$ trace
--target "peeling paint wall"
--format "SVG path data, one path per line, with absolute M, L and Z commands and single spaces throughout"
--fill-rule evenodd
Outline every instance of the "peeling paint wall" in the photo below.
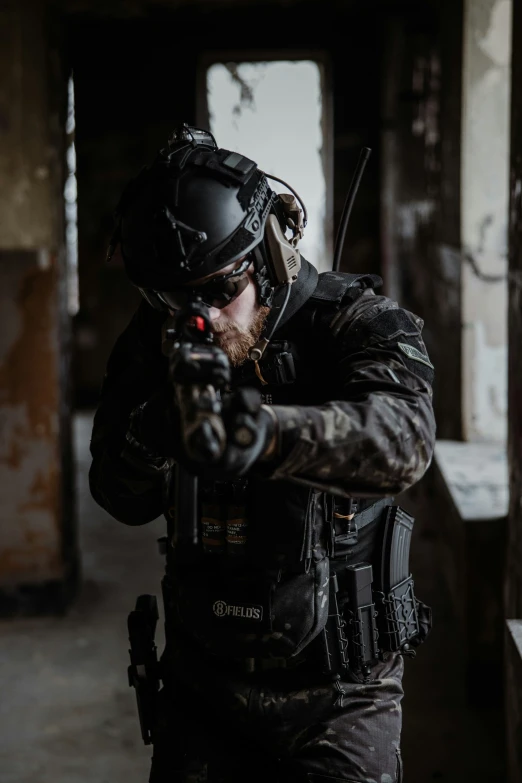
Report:
M 509 292 L 509 371 L 508 375 L 509 399 L 509 419 L 508 448 L 510 467 L 510 502 L 508 564 L 506 576 L 506 617 L 522 619 L 522 353 L 521 349 L 522 343 L 522 95 L 519 88 L 522 77 L 522 49 L 514 46 L 513 61 L 511 111 L 510 203 L 509 240 L 509 269 L 510 275 Z M 522 33 L 522 8 L 519 3 L 514 5 L 513 40 L 519 40 Z M 522 776 L 522 763 L 518 774 Z M 522 722 L 518 730 L 522 733 Z
M 72 570 L 72 488 L 69 476 L 64 480 L 63 462 L 71 460 L 67 430 L 70 413 L 65 402 L 67 355 L 63 292 L 64 272 L 63 239 L 63 134 L 61 99 L 62 76 L 59 53 L 53 49 L 46 5 L 32 0 L 20 2 L 3 2 L 0 11 L 0 284 L 0 610 L 17 611 L 17 589 L 44 589 L 61 583 Z
M 508 194 L 511 38 L 511 0 L 469 0 L 465 3 L 464 28 L 462 150 L 462 205 L 461 210 L 463 250 L 474 257 L 481 272 L 487 275 L 503 277 L 507 271 Z M 505 440 L 507 425 L 507 281 L 485 282 L 476 275 L 469 264 L 463 264 L 462 275 L 463 350 L 462 362 L 464 435 L 467 440 Z
M 459 226 L 460 192 L 460 86 L 462 20 L 460 2 L 442 0 L 430 9 L 429 4 L 419 4 L 414 14 L 395 18 L 387 28 L 383 64 L 381 220 L 384 276 L 387 294 L 424 319 L 424 339 L 435 368 L 434 402 L 439 438 L 456 439 L 461 438 L 461 367 L 460 352 L 461 328 Z
M 0 243 L 2 247 L 19 248 L 49 248 L 52 243 L 53 221 L 49 194 L 51 185 L 53 154 L 51 147 L 45 140 L 48 134 L 46 68 L 46 43 L 43 31 L 45 20 L 45 4 L 8 0 L 0 5 L 0 183 Z
M 509 783 L 518 783 L 522 778 L 522 601 L 522 100 L 520 86 L 522 79 L 522 48 L 514 44 L 512 67 L 509 233 L 509 243 L 508 332 L 509 341 L 508 364 L 508 451 L 510 479 L 510 505 L 508 521 L 508 538 L 505 583 L 505 616 L 509 622 L 507 633 L 505 682 L 506 704 L 506 739 Z M 522 5 L 516 2 L 513 7 L 513 42 L 520 42 L 522 35 Z
M 0 353 L 0 585 L 45 581 L 62 577 L 63 573 L 60 540 L 60 512 L 58 461 L 58 394 L 57 372 L 58 358 L 57 319 L 55 303 L 56 287 L 56 265 L 48 258 L 42 263 L 41 253 L 28 251 L 0 251 L 0 309 L 2 316 Z
M 425 319 L 425 339 L 436 368 L 434 396 L 439 438 L 504 441 L 506 433 L 507 405 L 507 341 L 506 258 L 508 203 L 509 111 L 511 0 L 441 0 L 434 5 L 431 19 L 424 5 L 425 14 L 390 27 L 384 77 L 383 198 L 384 272 L 390 295 L 399 299 Z M 483 273 L 499 281 L 483 282 L 473 271 L 473 265 Z

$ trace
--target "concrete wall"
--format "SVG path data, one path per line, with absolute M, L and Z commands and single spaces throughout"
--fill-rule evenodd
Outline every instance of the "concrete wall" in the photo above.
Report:
M 511 0 L 441 0 L 429 15 L 429 5 L 422 6 L 424 14 L 397 21 L 389 27 L 385 61 L 383 113 L 383 170 L 382 203 L 385 274 L 389 292 L 425 319 L 425 339 L 436 368 L 434 399 L 440 439 L 503 440 L 506 434 L 507 396 L 506 250 L 507 246 Z M 471 260 L 488 278 L 482 281 L 473 271 Z
M 510 465 L 510 508 L 507 583 L 507 617 L 522 619 L 522 355 L 521 351 L 522 339 L 522 96 L 518 87 L 522 78 L 522 53 L 518 47 L 513 48 L 511 122 L 510 192 L 509 258 L 510 283 L 509 288 L 509 396 L 509 418 L 508 449 Z M 519 39 L 522 32 L 522 9 L 515 3 L 513 21 L 513 40 Z
M 466 0 L 464 10 L 462 120 L 462 197 L 461 209 L 463 258 L 462 281 L 463 352 L 462 360 L 464 437 L 468 440 L 505 440 L 507 424 L 507 284 L 505 278 L 507 267 L 507 251 L 511 30 L 511 0 Z M 474 258 L 481 272 L 491 277 L 489 281 L 479 278 L 466 258 L 470 255 Z
M 43 4 L 6 2 L 0 10 L 0 286 L 0 611 L 47 609 L 63 599 L 63 589 L 75 568 L 70 471 L 70 447 L 67 434 L 65 319 L 63 314 L 66 304 L 63 288 L 62 149 L 61 60 L 52 42 L 51 23 Z M 66 460 L 68 471 L 61 470 Z
M 457 439 L 461 438 L 461 367 L 460 352 L 461 330 L 460 261 L 458 249 L 460 238 L 460 139 L 461 3 L 444 0 L 434 6 L 419 4 L 416 13 L 392 18 L 386 29 L 385 53 L 383 63 L 381 224 L 383 255 L 383 270 L 388 294 L 425 319 L 424 338 L 435 368 L 434 401 L 439 437 Z
M 507 631 L 505 682 L 509 779 L 510 783 L 518 783 L 522 778 L 522 658 L 521 630 L 522 622 L 522 354 L 521 350 L 522 342 L 522 95 L 519 88 L 522 78 L 522 49 L 514 44 L 512 68 L 511 123 L 509 249 L 509 268 L 510 278 L 508 296 L 509 351 L 508 364 L 508 411 L 509 415 L 508 448 L 510 471 L 510 509 L 508 521 L 508 536 L 505 593 L 506 602 L 505 615 L 509 620 Z M 522 5 L 515 2 L 513 9 L 513 42 L 520 42 L 522 34 Z

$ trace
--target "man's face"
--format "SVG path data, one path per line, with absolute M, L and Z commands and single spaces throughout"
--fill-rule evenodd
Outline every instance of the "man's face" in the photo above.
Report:
M 239 366 L 247 359 L 250 348 L 258 341 L 271 308 L 260 306 L 257 300 L 257 291 L 250 266 L 246 273 L 248 277 L 248 284 L 241 294 L 224 308 L 209 307 L 209 311 L 215 343 L 226 353 L 232 365 Z M 219 271 L 215 276 L 226 274 L 239 266 L 243 258 L 239 261 Z M 199 283 L 207 282 L 212 279 L 213 275 L 203 279 L 195 281 L 190 285 L 196 288 Z

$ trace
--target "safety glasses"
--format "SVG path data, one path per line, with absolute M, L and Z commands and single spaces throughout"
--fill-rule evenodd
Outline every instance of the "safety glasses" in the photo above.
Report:
M 246 288 L 249 282 L 247 271 L 252 262 L 252 258 L 247 256 L 237 269 L 225 274 L 211 278 L 205 283 L 191 287 L 182 287 L 169 291 L 159 291 L 155 292 L 160 301 L 170 309 L 176 310 L 184 308 L 190 300 L 199 297 L 207 306 L 222 309 L 236 299 Z

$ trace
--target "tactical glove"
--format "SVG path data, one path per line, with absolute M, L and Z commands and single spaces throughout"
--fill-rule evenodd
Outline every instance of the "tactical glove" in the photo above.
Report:
M 225 391 L 231 377 L 229 360 L 225 353 L 214 344 L 182 343 L 172 355 L 169 374 L 173 385 L 176 402 L 180 412 L 181 438 L 175 457 L 189 472 L 209 479 L 224 480 L 244 475 L 264 453 L 273 436 L 273 418 L 261 407 L 261 397 L 257 389 L 243 388 L 231 394 Z
M 258 460 L 262 459 L 273 439 L 275 430 L 275 420 L 261 403 L 261 396 L 257 390 L 250 388 L 242 388 L 234 393 L 225 397 L 221 404 L 220 420 L 223 426 L 224 438 L 223 447 L 219 455 L 212 456 L 212 450 L 205 442 L 204 432 L 200 431 L 200 443 L 193 440 L 190 448 L 185 437 L 176 458 L 191 473 L 212 480 L 226 480 L 246 474 Z
M 127 460 L 145 469 L 157 470 L 163 467 L 167 459 L 174 456 L 181 438 L 181 430 L 179 414 L 174 405 L 174 394 L 170 384 L 163 384 L 148 400 L 135 408 L 131 413 L 122 456 Z
M 215 406 L 215 397 L 207 394 L 207 385 L 221 385 L 228 381 L 230 372 L 228 359 L 221 350 L 213 346 L 183 344 L 175 354 L 169 368 L 169 380 L 160 386 L 149 399 L 138 406 L 131 412 L 124 453 L 125 458 L 144 467 L 156 468 L 164 463 L 167 458 L 177 458 L 180 454 L 181 444 L 189 427 L 197 432 L 197 423 L 207 424 L 211 396 L 214 403 L 214 412 L 219 412 L 220 408 Z M 220 419 L 217 423 L 218 430 L 222 425 Z
M 192 458 L 197 462 L 216 461 L 223 453 L 226 443 L 226 434 L 221 416 L 222 410 L 220 392 L 230 381 L 230 363 L 225 353 L 215 345 L 182 343 L 173 354 L 170 361 L 169 376 L 172 383 L 173 391 L 181 422 L 182 450 L 176 456 Z

